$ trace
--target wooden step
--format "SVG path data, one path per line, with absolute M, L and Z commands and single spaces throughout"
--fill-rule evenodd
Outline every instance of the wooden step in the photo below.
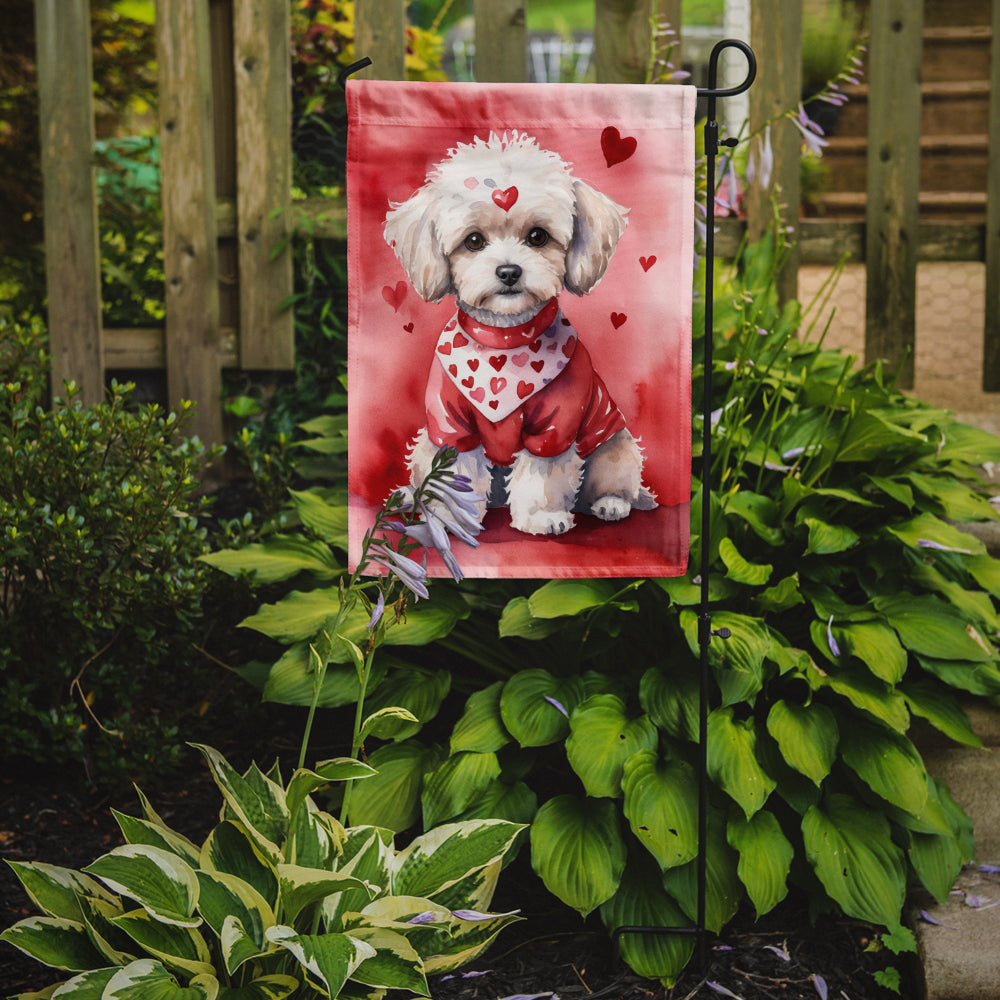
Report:
M 986 192 L 919 192 L 919 217 L 923 220 L 943 220 L 981 223 L 985 217 L 986 201 Z M 824 216 L 832 218 L 864 220 L 866 215 L 867 195 L 861 191 L 851 192 L 830 192 L 817 196 L 815 200 Z
M 988 80 L 990 75 L 990 51 L 992 32 L 990 25 L 964 26 L 942 26 L 925 28 L 923 35 L 923 52 L 921 66 L 921 78 L 926 83 L 966 80 Z

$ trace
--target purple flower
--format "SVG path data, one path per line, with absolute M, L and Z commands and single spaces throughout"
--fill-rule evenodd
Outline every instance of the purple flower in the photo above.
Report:
M 545 695 L 543 699 L 552 705 L 562 714 L 568 718 L 569 714 L 566 709 L 558 700 L 551 696 Z
M 462 920 L 473 922 L 485 921 L 500 917 L 513 916 L 518 914 L 521 910 L 516 910 L 501 914 L 497 913 L 487 913 L 478 911 L 463 909 L 451 910 L 452 915 Z
M 425 566 L 390 548 L 382 542 L 370 547 L 369 554 L 371 561 L 377 563 L 385 568 L 394 575 L 410 590 L 418 597 L 428 598 L 429 594 L 426 585 L 427 572 Z
M 832 630 L 833 615 L 831 614 L 828 621 L 827 632 L 828 645 L 833 656 L 839 658 L 841 655 L 841 651 L 839 645 L 835 639 Z
M 379 590 L 378 597 L 368 624 L 367 629 L 370 632 L 374 630 L 383 616 L 385 604 L 383 591 Z
M 735 1000 L 742 1000 L 742 998 L 717 982 L 708 981 L 704 984 L 711 990 L 724 996 L 735 998 Z
M 432 911 L 424 911 L 407 921 L 408 924 L 417 925 L 433 922 L 436 920 L 436 914 Z
M 747 168 L 747 181 L 752 184 L 757 181 L 763 190 L 769 188 L 774 165 L 774 156 L 771 141 L 771 127 L 767 124 L 762 137 L 758 137 L 758 142 L 751 146 L 751 152 Z
M 824 978 L 817 974 L 813 974 L 810 978 L 812 979 L 814 987 L 821 1000 L 827 1000 L 828 994 L 828 988 Z
M 801 103 L 800 102 L 797 114 L 790 113 L 791 120 L 801 134 L 808 152 L 818 156 L 822 156 L 822 149 L 829 143 L 821 136 L 825 135 L 822 128 L 809 117 Z
M 971 550 L 967 549 L 948 546 L 929 539 L 921 538 L 917 540 L 917 546 L 921 548 L 925 548 L 970 555 L 972 554 Z

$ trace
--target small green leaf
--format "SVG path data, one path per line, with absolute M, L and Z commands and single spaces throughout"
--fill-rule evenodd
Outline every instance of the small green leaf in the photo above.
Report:
M 762 586 L 768 582 L 773 570 L 773 564 L 755 564 L 748 561 L 740 554 L 735 544 L 727 536 L 719 541 L 719 555 L 727 569 L 727 576 L 738 583 L 750 586 Z
M 697 742 L 699 727 L 699 680 L 695 669 L 685 669 L 685 663 L 673 664 L 669 673 L 658 667 L 651 667 L 643 675 L 640 681 L 639 696 L 640 705 L 657 726 L 676 739 Z
M 974 730 L 968 716 L 951 691 L 934 681 L 929 679 L 909 681 L 899 687 L 911 712 L 925 719 L 948 737 L 965 746 L 976 748 L 982 747 L 982 740 Z
M 767 730 L 779 745 L 783 757 L 789 765 L 808 777 L 818 786 L 829 773 L 835 760 L 839 736 L 836 720 L 831 709 L 815 701 L 805 706 L 779 699 L 773 705 L 767 717 Z
M 534 618 L 547 619 L 576 615 L 580 613 L 605 604 L 613 597 L 617 589 L 611 581 L 599 579 L 561 579 L 550 581 L 534 592 L 528 599 L 530 612 Z
M 461 752 L 452 755 L 437 769 L 426 776 L 421 800 L 425 828 L 429 828 L 456 817 L 470 806 L 500 774 L 500 766 L 494 753 Z
M 816 518 L 807 517 L 803 519 L 808 529 L 808 542 L 805 555 L 831 555 L 845 551 L 855 545 L 861 536 L 847 525 L 836 525 L 825 522 Z
M 737 872 L 755 908 L 758 919 L 776 906 L 788 893 L 787 881 L 795 851 L 784 834 L 774 814 L 762 809 L 749 819 L 737 816 L 726 826 L 729 845 L 739 852 Z
M 564 738 L 569 730 L 569 716 L 583 698 L 583 685 L 579 677 L 560 679 L 543 669 L 528 669 L 517 673 L 505 683 L 500 700 L 501 715 L 504 726 L 523 747 L 548 745 Z
M 885 617 L 898 634 L 904 646 L 918 654 L 943 660 L 965 660 L 983 662 L 996 659 L 996 652 L 972 624 L 950 606 L 930 595 L 911 596 L 901 595 L 880 595 L 874 599 L 875 606 Z
M 756 733 L 753 717 L 740 721 L 734 719 L 732 706 L 713 710 L 708 718 L 708 772 L 711 779 L 739 804 L 748 819 L 760 809 L 777 783 L 763 770 L 756 758 Z
M 462 716 L 455 725 L 451 736 L 450 747 L 452 754 L 461 751 L 494 752 L 510 742 L 511 737 L 503 725 L 500 708 L 500 697 L 503 686 L 503 681 L 498 681 L 474 693 L 468 699 Z
M 303 524 L 316 534 L 325 542 L 346 551 L 347 547 L 348 515 L 348 507 L 342 504 L 336 505 L 328 503 L 320 494 L 314 491 L 298 491 L 290 489 L 289 493 L 296 511 Z
M 289 579 L 300 573 L 308 573 L 320 580 L 329 580 L 343 573 L 344 569 L 335 558 L 327 544 L 295 536 L 273 535 L 262 543 L 252 543 L 237 549 L 222 550 L 201 556 L 201 560 L 232 576 L 248 575 L 257 584 L 269 584 Z
M 855 717 L 851 720 L 848 737 L 841 742 L 840 752 L 845 762 L 875 793 L 905 811 L 917 815 L 921 813 L 927 798 L 927 775 L 920 755 L 907 737 Z
M 561 630 L 564 625 L 557 619 L 547 619 L 537 618 L 532 615 L 528 599 L 524 597 L 516 597 L 508 602 L 501 615 L 498 628 L 499 638 L 517 637 L 532 640 L 543 639 Z

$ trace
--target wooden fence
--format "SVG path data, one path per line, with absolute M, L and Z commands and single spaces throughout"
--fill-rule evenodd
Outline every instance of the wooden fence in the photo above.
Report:
M 86 402 L 100 399 L 108 369 L 166 369 L 169 401 L 187 398 L 198 402 L 196 433 L 206 441 L 222 441 L 221 370 L 281 371 L 293 365 L 293 317 L 282 305 L 292 291 L 291 254 L 275 251 L 288 240 L 295 216 L 310 218 L 313 236 L 343 238 L 345 213 L 343 201 L 309 201 L 290 213 L 291 191 L 289 0 L 157 0 L 157 26 L 166 285 L 165 329 L 109 330 L 101 326 L 87 0 L 36 0 L 50 329 L 54 387 L 75 379 Z M 993 0 L 987 208 L 985 223 L 921 222 L 918 215 L 920 75 L 923 0 L 871 0 L 868 93 L 867 212 L 863 222 L 785 218 L 797 233 L 796 247 L 781 279 L 783 295 L 794 296 L 799 263 L 836 262 L 847 252 L 867 269 L 866 357 L 883 357 L 895 365 L 910 351 L 903 385 L 912 383 L 917 261 L 985 261 L 987 269 L 983 377 L 986 390 L 1000 391 L 1000 159 L 1000 0 Z M 751 128 L 800 101 L 801 0 L 753 0 L 751 33 L 760 71 L 750 94 Z M 595 62 L 597 82 L 640 83 L 646 78 L 652 0 L 595 0 Z M 481 82 L 514 82 L 526 79 L 525 5 L 531 0 L 475 0 L 476 75 Z M 799 202 L 799 135 L 790 123 L 774 132 L 775 170 L 768 189 L 748 192 L 746 223 L 726 219 L 715 245 L 720 256 L 732 253 L 745 228 L 758 235 L 772 218 L 771 198 L 796 207 Z M 356 52 L 373 58 L 367 75 L 396 80 L 404 76 L 405 0 L 356 0 Z M 658 15 L 679 26 L 682 0 L 658 0 Z

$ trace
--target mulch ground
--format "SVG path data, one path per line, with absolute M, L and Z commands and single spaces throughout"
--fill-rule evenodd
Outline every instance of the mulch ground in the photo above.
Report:
M 504 997 L 635 1000 L 685 1000 L 731 996 L 752 1000 L 830 997 L 839 1000 L 886 1000 L 893 995 L 875 984 L 873 973 L 893 964 L 903 972 L 902 997 L 919 995 L 906 967 L 886 952 L 867 950 L 873 939 L 872 929 L 854 921 L 825 918 L 812 927 L 801 901 L 789 901 L 755 925 L 751 915 L 741 913 L 720 937 L 705 940 L 705 968 L 689 967 L 672 990 L 636 976 L 618 960 L 595 915 L 585 922 L 546 893 L 523 856 L 504 872 L 493 907 L 502 911 L 519 908 L 526 919 L 502 932 L 492 948 L 470 967 L 448 978 L 431 977 L 434 1000 L 497 1000 Z M 66 776 L 8 775 L 0 779 L 0 859 L 36 860 L 78 869 L 122 842 L 110 808 L 139 815 L 137 799 L 129 791 L 110 796 L 90 790 Z M 197 840 L 207 833 L 218 813 L 219 796 L 199 756 L 192 751 L 192 766 L 148 794 L 154 806 L 168 824 Z M 0 996 L 38 989 L 60 979 L 60 974 L 46 969 L 8 945 L 0 943 Z M 8 926 L 34 912 L 8 866 L 0 865 L 0 927 Z M 239 747 L 220 745 L 238 763 Z

